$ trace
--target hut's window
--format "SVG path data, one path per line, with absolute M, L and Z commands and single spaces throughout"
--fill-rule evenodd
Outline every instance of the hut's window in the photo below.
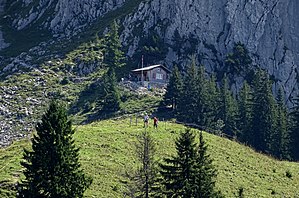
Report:
M 157 73 L 156 75 L 156 79 L 161 80 L 163 80 L 163 74 L 161 74 Z

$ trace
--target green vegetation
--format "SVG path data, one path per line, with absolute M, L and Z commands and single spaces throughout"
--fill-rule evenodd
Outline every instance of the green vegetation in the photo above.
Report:
M 279 149 L 276 143 L 277 142 L 274 138 L 276 131 L 277 122 L 276 111 L 276 102 L 274 97 L 272 93 L 271 84 L 268 74 L 263 71 L 257 71 L 253 83 L 252 88 L 253 92 L 252 97 L 253 97 L 252 102 L 253 100 L 252 111 L 252 117 L 251 130 L 255 133 L 250 137 L 248 142 L 256 148 L 257 150 L 266 152 L 267 153 L 275 154 L 275 150 Z
M 147 198 L 155 196 L 156 182 L 158 172 L 157 165 L 155 158 L 155 151 L 156 153 L 155 142 L 148 131 L 146 129 L 141 135 L 137 136 L 137 142 L 135 145 L 135 150 L 137 158 L 137 161 L 139 165 L 136 171 L 128 171 L 129 184 L 128 185 L 128 193 L 129 197 Z
M 2 30 L 4 33 L 4 37 L 11 45 L 0 53 L 0 55 L 8 57 L 15 56 L 23 52 L 28 50 L 43 41 L 49 41 L 52 37 L 50 32 L 41 28 L 43 20 L 47 17 L 52 15 L 55 7 L 52 6 L 48 8 L 41 18 L 32 25 L 21 30 L 17 31 L 12 27 L 10 25 L 11 21 L 7 18 L 1 17 L 0 20 L 0 24 L 2 24 Z M 106 27 L 113 23 L 113 21 L 122 20 L 125 15 L 131 14 L 133 10 L 137 8 L 140 3 L 145 0 L 128 0 L 120 7 L 106 14 L 97 20 L 89 27 L 81 33 L 76 37 L 69 40 L 65 40 L 61 42 L 57 42 L 53 44 L 48 44 L 47 48 L 52 54 L 56 53 L 61 54 L 66 54 L 72 51 L 82 45 L 84 45 L 87 43 L 96 41 L 99 35 L 102 35 Z M 14 3 L 10 1 L 6 3 L 10 6 L 6 10 L 6 15 L 14 15 L 16 10 L 23 10 L 19 8 L 22 6 L 20 2 Z M 30 4 L 26 9 L 35 6 Z M 50 5 L 56 5 L 55 2 Z M 37 57 L 38 61 L 40 57 Z
M 251 56 L 250 58 L 249 53 L 245 46 L 245 45 L 240 42 L 236 42 L 233 48 L 233 52 L 228 54 L 225 61 L 226 71 L 228 73 L 239 75 L 244 73 L 246 74 L 250 71 L 250 67 L 252 62 Z
M 110 28 L 109 32 L 105 35 L 104 42 L 104 65 L 113 69 L 116 70 L 124 66 L 125 65 L 124 62 L 125 59 L 124 54 L 121 49 L 121 43 L 119 37 L 118 31 L 119 27 L 115 20 L 110 27 Z
M 182 88 L 183 84 L 181 75 L 177 67 L 178 66 L 175 66 L 170 77 L 169 82 L 167 86 L 166 92 L 164 96 L 164 101 L 165 105 L 171 105 L 172 109 L 172 110 L 176 110 L 178 101 L 182 92 Z
M 204 106 L 197 100 L 199 99 L 200 100 L 202 96 L 203 95 L 199 95 L 199 91 L 203 85 L 197 81 L 201 78 L 199 77 L 198 76 L 198 72 L 196 67 L 195 58 L 193 57 L 192 61 L 189 67 L 188 68 L 183 80 L 183 92 L 182 92 L 178 101 L 178 108 L 177 106 L 178 115 L 180 116 L 180 120 L 183 120 L 190 123 L 196 123 L 201 120 L 199 120 L 199 112 L 203 112 L 197 110 L 202 106 Z M 200 107 L 197 105 L 201 105 Z
M 71 51 L 79 46 L 83 45 L 86 43 L 93 42 L 98 39 L 99 36 L 102 35 L 105 29 L 106 28 L 115 21 L 121 20 L 127 15 L 133 12 L 138 7 L 140 3 L 144 1 L 149 1 L 147 0 L 127 0 L 122 6 L 116 9 L 109 12 L 102 17 L 97 19 L 91 26 L 81 33 L 78 34 L 78 37 L 72 39 L 72 40 L 65 43 L 57 43 L 52 46 L 48 46 L 51 51 L 56 51 L 60 53 L 66 53 L 71 52 Z
M 101 98 L 100 99 L 102 105 L 102 109 L 100 110 L 107 112 L 115 112 L 120 109 L 120 96 L 115 75 L 114 68 L 112 67 L 108 69 L 108 71 L 104 74 L 103 79 L 102 87 L 103 93 L 103 97 Z
M 295 105 L 292 109 L 290 114 L 291 120 L 290 126 L 291 130 L 291 135 L 290 133 L 291 139 L 291 145 L 292 157 L 297 160 L 299 159 L 299 147 L 298 143 L 299 139 L 299 96 L 297 96 L 297 97 L 294 101 L 295 103 Z
M 180 133 L 179 137 L 175 140 L 176 155 L 169 158 L 164 158 L 164 163 L 161 164 L 161 170 L 160 172 L 163 178 L 162 183 L 164 187 L 162 191 L 166 197 L 177 197 L 188 198 L 193 197 L 210 198 L 221 197 L 221 194 L 215 190 L 215 183 L 216 171 L 213 165 L 209 155 L 207 153 L 207 147 L 203 139 L 202 132 L 200 132 L 199 139 L 199 146 L 195 142 L 195 136 L 189 127 L 183 132 Z
M 236 127 L 237 113 L 237 104 L 235 99 L 229 87 L 228 80 L 226 76 L 224 76 L 220 89 L 220 95 L 219 93 L 220 98 L 218 118 L 219 119 L 223 120 L 225 124 L 223 131 L 230 135 L 235 135 L 236 131 Z
M 298 191 L 297 187 L 299 184 L 299 166 L 297 163 L 273 160 L 273 158 L 260 154 L 249 148 L 232 141 L 206 133 L 202 133 L 209 148 L 208 153 L 214 161 L 214 165 L 218 172 L 216 187 L 227 197 L 233 197 L 239 190 L 242 186 L 244 197 L 279 197 L 283 196 L 288 197 L 294 197 Z M 93 176 L 93 182 L 90 188 L 85 192 L 85 197 L 95 197 L 99 198 L 112 197 L 122 197 L 128 179 L 124 175 L 127 170 L 137 169 L 138 163 L 134 153 L 134 144 L 137 140 L 137 135 L 139 135 L 144 131 L 143 124 L 139 118 L 138 122 L 138 126 L 134 126 L 134 117 L 132 125 L 130 128 L 130 119 L 109 120 L 98 122 L 83 126 L 78 126 L 75 135 L 75 143 L 80 149 L 80 154 L 82 167 L 88 175 Z M 21 155 L 23 147 L 28 147 L 28 140 L 22 140 L 0 151 L 0 170 L 1 192 L 0 197 L 14 197 L 6 194 L 12 193 L 13 188 L 13 184 L 20 179 L 21 167 L 19 163 L 21 159 Z M 149 130 L 156 144 L 156 156 L 161 158 L 175 154 L 174 141 L 178 136 L 179 132 L 185 128 L 180 125 L 160 122 L 159 128 L 156 132 L 150 124 Z
M 150 30 L 146 35 L 142 32 L 139 34 L 143 35 L 139 43 L 140 48 L 138 49 L 133 57 L 133 59 L 138 60 L 142 57 L 143 54 L 144 58 L 144 61 L 149 64 L 155 64 L 159 61 L 165 59 L 168 50 L 166 45 L 161 37 L 157 34 L 155 30 Z
M 296 146 L 291 146 L 291 142 L 296 143 L 296 138 L 297 129 L 292 131 L 289 126 L 292 125 L 281 93 L 279 98 L 275 100 L 272 90 L 272 82 L 268 74 L 262 70 L 258 70 L 254 72 L 253 79 L 249 86 L 246 81 L 240 92 L 233 93 L 230 87 L 229 79 L 224 75 L 222 81 L 218 87 L 214 77 L 207 77 L 203 66 L 196 67 L 194 56 L 183 78 L 183 86 L 180 80 L 173 80 L 178 78 L 177 72 L 172 73 L 168 87 L 168 91 L 164 98 L 164 104 L 168 104 L 172 105 L 172 109 L 176 108 L 175 115 L 179 121 L 200 125 L 201 129 L 205 129 L 216 134 L 223 132 L 229 137 L 237 139 L 252 146 L 259 151 L 269 154 L 279 159 L 290 159 L 297 160 L 297 157 L 290 158 L 290 154 L 294 156 L 297 152 L 294 150 L 290 152 Z M 171 101 L 175 96 L 172 90 L 180 92 L 177 105 Z M 178 87 L 183 87 L 181 93 Z M 295 118 L 293 123 L 298 123 Z M 289 135 L 293 132 L 293 136 Z
M 74 144 L 73 135 L 75 131 L 72 127 L 72 123 L 68 118 L 66 110 L 62 105 L 55 101 L 52 101 L 44 115 L 42 117 L 41 122 L 36 125 L 36 133 L 31 140 L 32 142 L 32 149 L 25 149 L 21 163 L 25 170 L 23 172 L 25 178 L 18 185 L 18 192 L 17 197 L 21 198 L 38 197 L 44 197 L 79 198 L 83 197 L 84 192 L 91 184 L 92 180 L 84 174 L 79 161 L 79 150 Z

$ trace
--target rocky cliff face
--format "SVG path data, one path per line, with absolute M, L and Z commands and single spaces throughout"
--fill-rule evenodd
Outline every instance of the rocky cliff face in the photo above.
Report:
M 2 30 L 1 24 L 0 26 L 0 50 L 5 48 L 9 46 L 9 44 L 4 41 L 3 34 L 1 30 Z M 0 2 L 0 15 L 1 17 L 4 12 L 4 7 L 6 3 L 6 0 L 4 0 Z
M 0 82 L 0 147 L 8 144 L 13 139 L 24 137 L 15 133 L 17 131 L 31 131 L 33 116 L 41 106 L 41 102 L 50 95 L 55 95 L 57 86 L 54 82 L 61 82 L 65 75 L 60 76 L 51 69 L 56 64 L 56 69 L 66 65 L 61 60 L 64 56 L 58 52 L 69 44 L 69 38 L 79 38 L 101 17 L 109 19 L 100 21 L 100 23 L 111 21 L 115 18 L 120 19 L 123 26 L 121 37 L 122 43 L 126 47 L 128 56 L 134 58 L 140 58 L 142 49 L 145 45 L 157 54 L 151 57 L 154 61 L 163 63 L 170 67 L 175 63 L 184 68 L 188 62 L 188 55 L 197 54 L 198 62 L 206 66 L 207 72 L 223 72 L 225 56 L 231 52 L 235 42 L 242 42 L 249 51 L 255 66 L 266 69 L 271 75 L 275 82 L 273 88 L 275 92 L 281 85 L 289 102 L 292 96 L 298 95 L 299 33 L 299 19 L 296 15 L 299 5 L 299 0 L 206 0 L 200 1 L 188 0 L 62 0 L 0 0 L 0 52 L 19 50 L 10 57 L 7 53 L 0 57 L 0 78 L 4 77 Z M 76 54 L 77 62 L 67 66 L 76 65 L 77 71 L 72 74 L 74 79 L 81 75 L 92 72 L 99 64 L 101 56 L 85 65 L 80 59 L 86 58 L 86 54 Z M 233 89 L 238 91 L 244 79 L 244 75 L 233 74 Z M 26 73 L 27 81 L 18 78 L 18 75 L 8 75 L 14 73 Z M 75 90 L 82 83 L 78 83 L 64 90 Z M 59 47 L 51 52 L 51 44 Z M 38 67 L 41 63 L 46 65 L 47 69 Z M 51 35 L 43 37 L 43 31 Z M 101 24 L 102 29 L 108 24 Z M 47 79 L 45 82 L 45 75 L 49 75 Z M 38 41 L 34 37 L 41 37 Z M 25 37 L 21 39 L 15 37 Z
M 124 23 L 125 29 L 123 33 L 123 39 L 125 44 L 130 39 L 128 55 L 132 56 L 138 48 L 138 43 L 141 38 L 140 35 L 148 34 L 149 30 L 153 30 L 161 36 L 168 47 L 168 51 L 165 61 L 169 66 L 176 62 L 181 62 L 184 57 L 184 52 L 188 47 L 193 46 L 193 51 L 200 55 L 199 61 L 207 67 L 208 71 L 213 71 L 221 69 L 224 60 L 227 53 L 231 52 L 234 43 L 239 42 L 243 43 L 250 52 L 255 64 L 267 70 L 276 79 L 275 89 L 282 85 L 288 99 L 295 93 L 298 93 L 298 82 L 297 84 L 299 56 L 298 58 L 299 46 L 298 47 L 299 26 L 299 20 L 295 13 L 299 8 L 299 2 L 295 0 L 266 0 L 262 1 L 252 0 L 217 0 L 205 1 L 183 0 L 152 0 L 152 1 L 140 4 L 138 12 L 132 14 L 126 17 Z M 236 78 L 237 83 L 235 85 L 236 90 L 240 85 L 243 78 Z M 133 34 L 142 26 L 142 33 L 138 35 Z M 185 42 L 178 43 L 178 37 Z M 195 42 L 191 42 L 187 38 L 192 38 Z
M 175 62 L 185 66 L 188 54 L 197 54 L 199 62 L 205 65 L 208 72 L 217 71 L 223 69 L 225 56 L 232 50 L 234 43 L 239 42 L 245 44 L 256 66 L 266 69 L 271 74 L 275 81 L 275 90 L 282 86 L 288 99 L 298 93 L 298 82 L 299 46 L 298 42 L 299 36 L 299 19 L 295 14 L 299 7 L 299 2 L 295 0 L 215 0 L 204 1 L 184 0 L 149 0 L 139 4 L 138 10 L 126 16 L 123 21 L 124 29 L 121 36 L 124 45 L 128 47 L 127 55 L 132 57 L 143 45 L 142 40 L 153 33 L 158 35 L 165 48 L 163 52 L 166 56 L 161 61 L 171 67 Z M 37 1 L 31 0 L 7 0 L 4 12 L 12 27 L 20 31 L 37 24 L 39 28 L 50 30 L 53 36 L 58 38 L 71 37 L 90 25 L 94 21 L 105 14 L 122 6 L 127 2 L 134 2 L 130 0 L 41 0 Z M 236 82 L 232 88 L 237 89 L 241 86 L 243 76 L 235 76 Z M 7 44 L 2 35 L 0 26 L 0 48 L 5 48 Z M 0 4 L 0 12 L 4 4 Z
M 71 36 L 84 27 L 90 25 L 93 21 L 102 16 L 108 12 L 117 8 L 123 4 L 126 0 L 89 0 L 85 1 L 75 0 L 41 0 L 37 1 L 31 0 L 14 0 L 10 5 L 6 5 L 7 9 L 18 9 L 19 12 L 14 12 L 12 20 L 12 25 L 16 30 L 21 30 L 35 23 L 39 23 L 44 28 L 50 30 L 54 34 L 61 34 L 64 36 Z

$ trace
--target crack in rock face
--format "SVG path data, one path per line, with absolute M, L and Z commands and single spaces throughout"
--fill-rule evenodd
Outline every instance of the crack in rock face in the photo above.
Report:
M 199 63 L 204 65 L 209 73 L 223 70 L 226 55 L 231 52 L 235 43 L 240 42 L 246 46 L 253 60 L 253 65 L 267 70 L 275 82 L 273 88 L 276 92 L 280 87 L 284 88 L 286 99 L 290 99 L 299 93 L 298 87 L 299 37 L 299 18 L 295 15 L 299 9 L 299 1 L 295 0 L 213 0 L 205 1 L 183 0 L 152 0 L 141 2 L 136 10 L 121 20 L 124 28 L 121 34 L 122 43 L 128 48 L 127 55 L 133 57 L 142 46 L 142 41 L 153 34 L 158 35 L 165 48 L 160 63 L 164 63 L 171 68 L 173 64 L 179 64 L 184 68 L 188 63 L 188 55 L 197 54 Z M 124 5 L 129 0 L 41 0 L 37 1 L 29 0 L 14 0 L 22 4 L 22 8 L 10 15 L 12 24 L 17 29 L 22 30 L 37 22 L 42 28 L 50 30 L 55 38 L 69 38 L 86 28 L 96 20 L 106 14 Z M 235 79 L 234 89 L 238 90 L 242 84 L 244 76 L 233 75 Z M 0 26 L 0 49 L 8 46 Z M 4 11 L 5 0 L 0 2 L 0 13 Z
M 194 38 L 197 42 L 193 52 L 204 56 L 204 58 L 199 58 L 200 63 L 206 66 L 208 72 L 212 71 L 216 71 L 223 68 L 226 55 L 231 52 L 235 43 L 240 42 L 244 44 L 249 51 L 253 60 L 253 64 L 267 70 L 270 75 L 274 77 L 275 81 L 273 88 L 276 92 L 282 86 L 286 95 L 286 99 L 290 99 L 298 94 L 298 85 L 297 78 L 299 46 L 299 19 L 296 15 L 296 12 L 299 8 L 299 2 L 295 0 L 267 0 L 263 1 L 247 0 L 222 0 L 202 1 L 180 0 L 152 0 L 152 1 L 140 4 L 138 11 L 127 16 L 123 24 L 125 28 L 122 34 L 123 43 L 129 46 L 128 56 L 133 56 L 138 49 L 136 42 L 142 39 L 141 35 L 146 35 L 153 31 L 162 37 L 168 48 L 168 52 L 164 61 L 165 64 L 171 66 L 175 63 L 178 64 L 187 64 L 186 58 L 181 53 L 183 49 L 177 49 L 177 36 L 186 41 L 190 37 Z M 235 83 L 241 83 L 233 87 L 241 87 L 242 81 L 237 79 Z M 133 33 L 142 27 L 142 32 L 137 35 Z M 185 48 L 184 43 L 180 48 Z

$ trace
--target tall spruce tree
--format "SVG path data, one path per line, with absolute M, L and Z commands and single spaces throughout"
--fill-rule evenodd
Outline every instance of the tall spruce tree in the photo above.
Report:
M 217 117 L 219 110 L 219 90 L 216 83 L 216 79 L 215 76 L 212 76 L 207 82 L 206 88 L 207 94 L 206 92 L 205 117 L 205 121 L 206 119 L 204 126 L 215 128 L 215 124 L 217 121 Z
M 177 112 L 178 112 L 178 119 L 182 121 L 194 123 L 197 122 L 197 114 L 196 110 L 198 99 L 198 87 L 197 70 L 194 56 L 191 61 L 191 65 L 188 67 L 183 83 L 183 91 L 179 100 Z
M 160 165 L 161 170 L 160 172 L 163 178 L 162 184 L 165 186 L 165 190 L 164 194 L 168 197 L 185 197 L 183 198 L 193 197 L 196 187 L 194 182 L 194 176 L 196 173 L 195 167 L 196 163 L 196 148 L 195 137 L 190 129 L 186 129 L 186 131 L 181 133 L 179 137 L 175 142 L 177 155 L 170 158 L 164 159 L 165 163 Z
M 256 72 L 253 82 L 253 105 L 252 128 L 252 132 L 254 133 L 250 139 L 250 142 L 257 150 L 272 154 L 275 148 L 273 144 L 273 135 L 276 129 L 276 114 L 275 101 L 274 97 L 272 93 L 271 84 L 269 77 L 267 73 L 261 70 Z
M 291 156 L 293 160 L 298 161 L 299 159 L 299 143 L 298 145 L 299 139 L 299 97 L 298 97 L 294 99 L 293 100 L 293 101 L 295 105 L 292 109 L 291 114 L 290 112 L 291 122 L 290 120 L 291 126 L 291 131 L 290 129 L 291 137 Z
M 250 142 L 250 138 L 253 136 L 252 125 L 252 110 L 253 106 L 252 101 L 252 92 L 250 87 L 246 81 L 245 81 L 241 90 L 238 97 L 238 112 L 239 110 L 237 124 L 238 122 L 238 130 L 239 132 L 238 139 L 245 143 Z
M 82 198 L 84 191 L 88 188 L 91 183 L 91 179 L 84 174 L 79 163 L 79 149 L 75 147 L 72 135 L 76 132 L 72 128 L 72 124 L 70 120 L 68 120 L 66 109 L 60 104 L 52 100 L 48 109 L 42 117 L 42 121 L 36 125 L 36 134 L 32 139 L 32 150 L 24 150 L 24 159 L 21 163 L 25 170 L 24 171 L 25 179 L 20 183 L 17 197 L 22 198 L 58 198 Z
M 224 127 L 224 132 L 230 135 L 235 135 L 236 131 L 236 123 L 237 107 L 237 103 L 235 99 L 232 94 L 231 89 L 230 91 L 227 78 L 226 75 L 223 79 L 221 88 L 220 89 L 220 98 L 221 96 L 220 102 L 221 102 L 219 106 L 219 118 L 224 121 L 225 126 Z
M 290 145 L 290 136 L 288 126 L 288 122 L 287 109 L 285 105 L 282 88 L 280 88 L 277 95 L 277 127 L 275 135 L 273 139 L 273 145 L 276 149 L 274 150 L 274 154 L 277 158 L 282 159 L 290 159 L 289 147 Z
M 197 95 L 196 108 L 193 110 L 195 110 L 197 119 L 196 122 L 198 124 L 201 126 L 206 126 L 208 122 L 208 115 L 209 117 L 208 110 L 208 96 L 209 94 L 207 88 L 207 84 L 208 82 L 205 76 L 205 70 L 203 66 L 200 66 L 198 70 L 197 79 L 197 86 L 196 84 L 197 91 Z
M 171 105 L 173 110 L 175 110 L 177 109 L 178 101 L 181 96 L 182 92 L 183 82 L 182 78 L 177 66 L 175 66 L 170 77 L 166 92 L 164 98 L 164 103 L 167 105 Z
M 160 172 L 163 178 L 162 184 L 166 187 L 164 193 L 167 197 L 179 197 L 186 198 L 195 197 L 206 198 L 221 197 L 220 193 L 215 191 L 215 181 L 216 173 L 215 169 L 212 164 L 212 161 L 207 153 L 207 147 L 204 142 L 202 134 L 200 134 L 200 142 L 198 147 L 195 142 L 195 137 L 190 129 L 186 129 L 186 131 L 181 133 L 179 137 L 175 143 L 176 147 L 177 155 L 170 158 L 164 159 L 165 163 L 160 165 L 161 169 Z
M 106 112 L 114 112 L 120 109 L 120 96 L 117 84 L 115 73 L 113 68 L 109 68 L 107 72 L 104 74 L 103 79 L 103 85 L 102 89 L 103 89 L 102 97 L 103 97 L 101 101 L 102 103 L 102 110 Z
M 194 197 L 206 198 L 221 197 L 222 197 L 221 193 L 220 192 L 215 190 L 215 184 L 216 184 L 215 180 L 217 175 L 215 167 L 213 165 L 213 161 L 207 151 L 208 148 L 203 138 L 202 132 L 200 132 L 199 139 L 199 143 L 197 151 L 196 161 L 196 165 L 195 166 L 196 172 L 194 176 L 195 178 L 196 189 L 194 195 Z
M 118 32 L 119 27 L 116 21 L 112 21 L 114 22 L 111 24 L 109 32 L 105 35 L 104 42 L 104 61 L 103 61 L 106 66 L 106 67 L 110 67 L 114 69 L 115 70 L 125 65 L 124 62 L 125 59 L 124 54 L 121 49 L 122 46 L 121 45 L 119 37 Z

